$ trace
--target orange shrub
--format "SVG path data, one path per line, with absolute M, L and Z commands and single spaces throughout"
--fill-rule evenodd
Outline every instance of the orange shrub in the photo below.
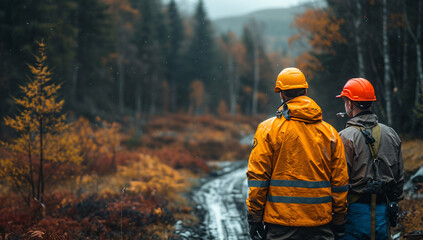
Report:
M 253 134 L 257 125 L 265 117 L 235 116 L 226 116 L 219 118 L 214 117 L 210 115 L 192 117 L 181 115 L 169 115 L 165 117 L 156 117 L 149 122 L 144 128 L 144 133 L 140 141 L 143 146 L 153 149 L 176 148 L 186 149 L 193 156 L 207 160 L 225 160 L 244 159 L 248 158 L 250 151 L 250 147 L 240 145 L 239 142 L 243 136 Z M 172 163 L 172 160 L 167 161 Z
M 194 155 L 193 153 L 179 146 L 166 146 L 162 148 L 150 150 L 151 149 L 143 149 L 142 152 L 155 156 L 162 162 L 176 169 L 187 169 L 195 173 L 208 173 L 209 169 L 204 159 Z
M 86 119 L 81 117 L 75 123 L 72 129 L 73 134 L 77 136 L 79 145 L 81 146 L 81 154 L 83 157 L 83 164 L 88 172 L 95 171 L 98 173 L 105 173 L 113 171 L 116 169 L 116 159 L 120 149 L 121 139 L 119 131 L 121 127 L 118 123 L 112 123 L 102 120 L 98 117 L 96 119 L 96 124 L 92 124 Z

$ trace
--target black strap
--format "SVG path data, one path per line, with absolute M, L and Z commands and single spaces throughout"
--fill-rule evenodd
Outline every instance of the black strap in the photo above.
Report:
M 289 108 L 288 107 L 287 100 L 286 102 L 282 102 L 282 103 L 278 108 L 276 112 L 276 114 L 277 118 L 281 118 L 282 115 L 286 120 L 290 120 L 291 119 L 290 112 Z M 282 107 L 280 106 L 283 106 L 281 110 L 278 110 Z

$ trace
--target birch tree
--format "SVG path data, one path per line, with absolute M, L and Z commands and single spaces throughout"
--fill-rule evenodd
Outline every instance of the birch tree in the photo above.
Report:
M 388 17 L 388 11 L 387 0 L 383 0 L 383 5 L 382 9 L 383 13 L 383 27 L 382 31 L 383 35 L 383 48 L 384 70 L 384 87 L 385 105 L 388 124 L 389 125 L 393 124 L 392 123 L 392 105 L 391 101 L 392 89 L 391 90 L 392 82 L 390 76 L 391 67 L 390 63 L 389 52 L 388 29 L 388 23 L 387 25 Z
M 355 3 L 357 11 L 356 11 L 354 23 L 355 32 L 354 37 L 355 42 L 357 50 L 357 51 L 358 72 L 360 77 L 365 77 L 365 71 L 363 57 L 363 52 L 361 34 L 360 28 L 362 19 L 362 9 L 360 0 L 356 0 Z
M 243 69 L 245 65 L 245 46 L 238 40 L 233 32 L 228 32 L 224 37 L 224 39 L 220 42 L 222 50 L 226 54 L 227 62 L 227 72 L 229 95 L 229 110 L 232 116 L 236 114 L 237 99 L 239 95 L 240 85 L 240 75 L 239 71 Z
M 404 1 L 404 18 L 407 28 L 408 31 L 410 35 L 414 41 L 416 46 L 416 59 L 417 75 L 417 79 L 415 89 L 415 95 L 414 106 L 418 106 L 420 102 L 420 94 L 422 93 L 423 81 L 423 69 L 422 65 L 421 46 L 420 42 L 421 40 L 421 17 L 422 1 L 418 1 L 418 19 L 416 29 L 416 33 L 413 31 L 410 25 L 406 8 L 406 1 Z

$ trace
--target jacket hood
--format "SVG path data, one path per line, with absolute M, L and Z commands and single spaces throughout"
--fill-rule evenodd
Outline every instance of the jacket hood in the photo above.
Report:
M 356 116 L 352 118 L 347 122 L 346 127 L 353 126 L 357 126 L 367 128 L 371 128 L 377 125 L 378 123 L 378 119 L 376 115 L 377 114 L 371 113 L 367 114 L 365 114 Z
M 288 108 L 287 114 L 289 115 L 290 119 L 310 123 L 316 122 L 322 120 L 322 113 L 321 109 L 314 100 L 306 96 L 299 96 L 288 101 L 279 108 L 277 112 L 281 112 Z M 283 115 L 286 119 L 287 118 L 284 113 Z M 285 104 L 287 107 L 284 108 Z

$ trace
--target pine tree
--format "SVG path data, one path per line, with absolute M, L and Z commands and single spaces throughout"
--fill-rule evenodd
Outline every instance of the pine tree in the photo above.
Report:
M 214 45 L 210 21 L 208 19 L 204 7 L 203 0 L 199 0 L 196 10 L 194 18 L 194 29 L 193 38 L 191 42 L 190 55 L 192 58 L 193 75 L 193 79 L 200 79 L 204 81 L 208 81 L 212 78 L 211 67 L 213 62 L 211 58 Z
M 61 113 L 64 104 L 64 100 L 58 100 L 61 86 L 56 84 L 52 81 L 52 73 L 46 63 L 47 59 L 46 52 L 46 44 L 42 41 L 38 43 L 38 50 L 39 54 L 35 56 L 36 63 L 33 65 L 28 64 L 32 76 L 26 84 L 19 87 L 23 93 L 23 98 L 13 98 L 14 102 L 21 108 L 19 114 L 14 117 L 4 117 L 5 125 L 15 130 L 19 136 L 16 140 L 9 144 L 4 143 L 5 146 L 17 154 L 17 158 L 1 159 L 1 164 L 2 168 L 0 175 L 11 181 L 27 202 L 29 205 L 29 197 L 26 197 L 22 191 L 25 185 L 29 185 L 32 198 L 37 199 L 42 206 L 44 202 L 44 192 L 45 188 L 44 175 L 44 167 L 45 161 L 51 161 L 60 162 L 69 161 L 78 162 L 81 160 L 78 149 L 74 147 L 74 139 L 62 139 L 60 134 L 64 133 L 68 126 L 65 121 L 67 116 Z M 33 161 L 34 157 L 39 159 L 38 181 L 36 185 L 34 176 Z M 19 154 L 28 156 L 28 164 L 21 164 Z M 25 175 L 29 175 L 27 179 Z M 24 181 L 28 179 L 28 183 Z
M 113 32 L 111 15 L 108 11 L 109 7 L 99 0 L 77 0 L 77 8 L 75 11 L 75 16 L 74 25 L 78 28 L 78 33 L 76 39 L 76 54 L 72 71 L 72 78 L 70 98 L 72 102 L 73 108 L 79 108 L 84 98 L 89 98 L 95 102 L 110 103 L 109 97 L 113 89 L 104 72 L 107 71 L 105 58 L 113 51 Z
M 157 67 L 160 63 L 160 59 L 162 58 L 160 49 L 158 25 L 158 12 L 159 10 L 156 1 L 152 0 L 143 0 L 135 2 L 135 7 L 140 13 L 140 18 L 137 23 L 134 35 L 134 43 L 137 47 L 137 56 L 141 64 L 142 69 L 139 69 L 140 73 L 136 80 L 134 91 L 136 105 L 135 110 L 136 115 L 139 116 L 142 112 L 146 112 L 144 108 L 149 107 L 151 112 L 154 110 L 155 98 L 157 94 L 156 89 L 158 78 Z
M 183 92 L 186 87 L 182 83 L 183 79 L 181 76 L 181 67 L 182 65 L 181 60 L 183 61 L 182 57 L 181 52 L 182 43 L 184 39 L 184 29 L 182 21 L 178 11 L 177 6 L 174 0 L 171 0 L 168 6 L 169 30 L 169 42 L 168 67 L 168 78 L 170 82 L 170 108 L 171 112 L 176 112 L 178 104 L 176 104 L 181 102 L 178 96 L 187 96 Z
M 188 76 L 189 83 L 184 85 L 188 86 L 194 79 L 203 81 L 207 94 L 212 97 L 207 97 L 206 105 L 215 102 L 217 103 L 220 98 L 220 92 L 219 90 L 222 85 L 217 81 L 218 77 L 216 76 L 217 60 L 215 45 L 212 28 L 203 4 L 203 0 L 199 0 L 193 20 L 193 34 L 188 52 L 188 58 L 190 58 L 190 73 Z M 215 104 L 217 108 L 217 104 Z

